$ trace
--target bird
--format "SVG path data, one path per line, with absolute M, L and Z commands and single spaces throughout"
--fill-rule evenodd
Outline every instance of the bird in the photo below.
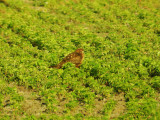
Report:
M 68 63 L 66 62 L 70 62 L 76 65 L 75 66 L 75 67 L 80 68 L 80 66 L 82 63 L 84 59 L 84 50 L 81 48 L 76 49 L 74 52 L 73 52 L 67 55 L 59 64 L 52 66 L 49 67 L 52 68 L 57 68 L 58 69 L 62 68 L 63 64 Z

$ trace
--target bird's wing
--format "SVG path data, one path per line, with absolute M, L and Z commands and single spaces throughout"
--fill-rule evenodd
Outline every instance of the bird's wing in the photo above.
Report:
M 68 62 L 71 62 L 71 59 L 76 56 L 75 55 L 74 53 L 71 53 L 65 57 L 57 66 L 60 68 L 62 67 L 62 65 Z
M 75 53 L 71 53 L 65 57 L 62 61 L 64 62 L 68 62 L 75 57 L 76 57 L 76 54 Z

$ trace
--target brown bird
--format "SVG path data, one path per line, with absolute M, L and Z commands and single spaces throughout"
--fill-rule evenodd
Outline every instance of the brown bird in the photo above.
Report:
M 64 58 L 60 63 L 54 66 L 49 67 L 51 68 L 55 68 L 60 69 L 63 65 L 64 64 L 68 62 L 70 62 L 74 64 L 75 64 L 75 65 L 78 69 L 82 63 L 82 62 L 84 58 L 84 53 L 83 52 L 84 50 L 80 48 L 79 48 L 76 50 L 72 53 L 71 53 Z

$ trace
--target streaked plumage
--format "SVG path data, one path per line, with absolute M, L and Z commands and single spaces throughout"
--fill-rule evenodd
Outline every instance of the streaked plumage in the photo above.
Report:
M 70 62 L 74 64 L 75 64 L 76 67 L 79 68 L 83 61 L 84 57 L 84 53 L 83 52 L 84 50 L 80 48 L 79 47 L 76 51 L 75 49 L 75 52 L 71 53 L 64 58 L 58 65 L 52 66 L 50 67 L 60 69 L 63 65 L 64 64 L 68 62 Z

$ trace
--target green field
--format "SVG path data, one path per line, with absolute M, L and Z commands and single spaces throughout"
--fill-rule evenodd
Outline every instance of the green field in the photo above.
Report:
M 105 120 L 109 119 L 126 120 L 158 120 L 160 117 L 160 0 L 4 0 L 0 0 L 0 120 L 57 120 Z M 52 65 L 56 65 L 67 55 L 78 48 L 83 48 L 85 55 L 84 60 L 80 68 L 76 68 L 73 63 L 67 63 L 60 69 L 48 68 Z

